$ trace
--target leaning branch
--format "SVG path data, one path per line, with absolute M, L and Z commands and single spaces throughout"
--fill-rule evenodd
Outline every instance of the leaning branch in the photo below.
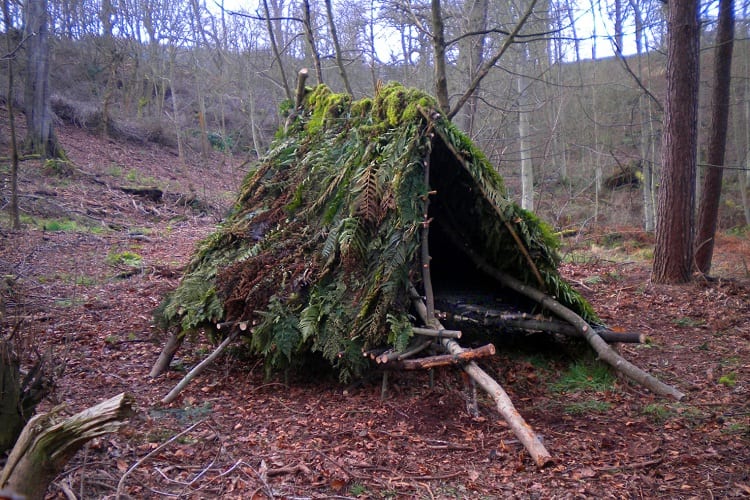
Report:
M 681 391 L 660 381 L 648 373 L 623 358 L 606 343 L 586 321 L 573 311 L 539 290 L 525 284 L 493 267 L 478 254 L 466 245 L 458 244 L 461 249 L 470 257 L 477 267 L 509 288 L 535 301 L 562 319 L 567 321 L 576 328 L 592 347 L 601 359 L 629 378 L 639 383 L 653 392 L 663 396 L 670 396 L 679 401 L 686 395 Z
M 160 403 L 168 404 L 174 401 L 178 395 L 190 382 L 194 378 L 202 372 L 239 334 L 240 329 L 234 329 L 232 333 L 224 339 L 224 341 L 208 356 L 200 363 L 193 368 L 172 390 L 169 394 L 162 399 Z
M 533 430 L 516 409 L 504 389 L 472 360 L 462 365 L 462 369 L 477 383 L 482 387 L 495 402 L 497 411 L 502 415 L 516 436 L 532 457 L 538 467 L 543 467 L 553 461 L 551 456 Z M 418 293 L 412 288 L 411 292 L 412 302 L 421 320 L 432 328 L 439 329 L 443 327 L 435 317 L 430 318 L 426 315 L 427 310 L 425 305 Z M 440 343 L 452 355 L 459 355 L 464 350 L 458 343 L 451 339 L 443 338 Z
M 461 364 L 476 359 L 487 357 L 494 355 L 496 351 L 493 344 L 488 344 L 474 349 L 464 349 L 456 354 L 448 354 L 431 356 L 414 359 L 405 359 L 387 364 L 384 368 L 393 368 L 403 370 L 419 370 L 430 369 L 443 366 L 447 366 Z

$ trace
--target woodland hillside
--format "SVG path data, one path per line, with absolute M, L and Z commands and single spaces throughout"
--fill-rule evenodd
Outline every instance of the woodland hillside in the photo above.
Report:
M 0 484 L 35 498 L 740 498 L 750 496 L 750 145 L 750 3 L 717 2 L 537 2 L 346 0 L 260 2 L 242 7 L 203 0 L 4 0 L 0 44 L 0 451 Z M 74 447 L 40 459 L 63 439 L 28 440 L 41 431 L 68 432 L 66 425 L 100 402 L 122 402 L 112 419 L 66 438 Z
M 481 364 L 500 381 L 556 459 L 554 465 L 538 471 L 488 400 L 479 397 L 479 416 L 470 417 L 457 371 L 439 370 L 431 387 L 427 374 L 414 372 L 391 376 L 383 399 L 380 377 L 342 388 L 336 380 L 317 376 L 265 378 L 261 361 L 232 349 L 182 392 L 177 402 L 164 406 L 158 401 L 214 347 L 199 338 L 188 338 L 165 377 L 153 380 L 147 374 L 166 337 L 152 322 L 152 312 L 168 291 L 173 290 L 198 241 L 212 232 L 225 215 L 248 168 L 239 160 L 216 152 L 183 171 L 174 148 L 103 139 L 77 127 L 62 124 L 59 135 L 75 167 L 63 168 L 28 160 L 21 172 L 22 231 L 0 230 L 0 264 L 3 332 L 19 327 L 25 361 L 34 361 L 38 353 L 52 356 L 56 385 L 40 412 L 64 401 L 70 414 L 124 390 L 135 395 L 138 411 L 124 431 L 92 441 L 53 483 L 49 498 L 163 497 L 208 498 L 338 497 L 351 498 L 538 498 L 597 497 L 744 498 L 750 491 L 750 409 L 748 403 L 750 324 L 747 235 L 737 232 L 720 234 L 714 267 L 718 279 L 679 286 L 652 285 L 648 280 L 653 238 L 637 228 L 621 227 L 582 233 L 565 241 L 562 275 L 585 295 L 605 322 L 614 328 L 647 334 L 646 345 L 621 345 L 622 354 L 688 394 L 680 403 L 656 397 L 614 376 L 575 343 L 557 343 L 535 336 L 498 339 L 496 355 Z M 159 202 L 122 190 L 143 185 L 159 187 L 165 193 Z M 8 121 L 1 115 L 0 130 L 6 135 Z
M 378 84 L 394 80 L 434 95 L 431 46 L 414 24 L 429 21 L 426 10 L 399 15 L 399 6 L 384 3 L 369 10 L 353 1 L 333 5 L 345 71 L 337 64 L 323 5 L 308 5 L 315 52 L 305 45 L 306 26 L 299 6 L 280 2 L 269 15 L 259 11 L 212 10 L 203 2 L 165 6 L 113 6 L 109 25 L 83 0 L 77 11 L 64 2 L 50 2 L 50 84 L 52 109 L 58 119 L 113 138 L 176 147 L 183 165 L 189 156 L 222 150 L 241 157 L 265 152 L 288 107 L 295 76 L 300 67 L 310 68 L 311 83 L 325 82 L 337 93 L 350 88 L 354 99 L 373 94 Z M 575 37 L 562 4 L 553 11 L 536 13 L 520 34 L 553 30 L 549 37 L 536 38 L 528 34 L 509 48 L 484 78 L 473 99 L 453 120 L 495 164 L 514 198 L 522 198 L 522 170 L 532 173 L 534 209 L 559 229 L 593 224 L 651 226 L 660 166 L 661 125 L 665 91 L 664 19 L 657 5 L 626 9 L 625 20 L 642 19 L 638 51 L 631 50 L 621 58 L 613 55 L 592 57 L 590 51 L 608 49 L 617 38 L 602 33 L 589 39 Z M 749 136 L 748 91 L 747 5 L 737 5 L 737 32 L 732 73 L 724 197 L 720 214 L 722 229 L 749 223 L 746 166 Z M 466 88 L 462 34 L 472 22 L 457 4 L 445 4 L 449 97 L 454 103 Z M 701 45 L 699 165 L 705 161 L 709 122 L 715 30 L 713 19 L 706 16 Z M 498 48 L 517 14 L 490 10 L 486 22 L 498 24 L 483 40 L 487 54 Z M 14 96 L 22 108 L 27 65 L 23 43 L 12 59 L 16 74 Z M 23 10 L 10 2 L 10 48 L 22 39 Z M 0 72 L 0 95 L 7 95 L 7 71 Z M 400 37 L 385 39 L 386 28 L 400 32 Z M 270 44 L 269 35 L 274 35 L 279 55 Z M 270 16 L 277 20 L 269 26 L 264 21 Z

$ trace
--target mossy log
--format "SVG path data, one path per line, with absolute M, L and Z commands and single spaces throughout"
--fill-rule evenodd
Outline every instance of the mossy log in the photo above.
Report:
M 55 422 L 55 418 L 62 408 L 60 406 L 50 412 L 33 417 L 24 428 L 9 456 L 7 462 L 0 475 L 0 488 L 6 488 L 23 496 L 28 500 L 43 499 L 48 486 L 60 472 L 66 464 L 85 443 L 98 436 L 117 431 L 124 423 L 130 414 L 133 402 L 132 396 L 122 393 L 97 405 L 89 408 L 59 422 Z

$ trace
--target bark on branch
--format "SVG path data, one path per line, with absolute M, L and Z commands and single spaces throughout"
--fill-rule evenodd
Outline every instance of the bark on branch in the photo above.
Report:
M 464 363 L 468 361 L 494 355 L 496 351 L 493 344 L 488 344 L 475 349 L 464 349 L 456 354 L 449 354 L 432 356 L 414 359 L 406 359 L 389 363 L 384 367 L 406 370 L 415 370 L 436 368 L 437 367 L 454 365 Z
M 169 394 L 162 399 L 160 403 L 168 404 L 174 401 L 178 395 L 190 382 L 194 378 L 202 372 L 238 335 L 240 331 L 239 329 L 235 329 L 230 335 L 226 337 L 218 347 L 200 363 L 197 365 L 189 372 L 183 378 L 172 390 Z

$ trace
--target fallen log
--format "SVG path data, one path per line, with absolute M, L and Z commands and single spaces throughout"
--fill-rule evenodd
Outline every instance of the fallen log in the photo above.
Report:
M 112 398 L 56 423 L 55 418 L 63 407 L 58 407 L 47 413 L 38 415 L 29 420 L 14 446 L 0 475 L 0 488 L 6 488 L 30 500 L 43 499 L 49 485 L 62 470 L 67 463 L 86 442 L 98 436 L 117 431 L 132 412 L 133 397 L 122 393 Z
M 473 349 L 464 349 L 456 354 L 449 354 L 430 356 L 421 358 L 398 360 L 387 364 L 386 368 L 390 368 L 406 370 L 411 370 L 428 369 L 459 364 L 472 360 L 487 357 L 494 355 L 496 351 L 493 344 L 489 344 Z
M 552 319 L 539 319 L 526 313 L 491 315 L 487 314 L 480 317 L 473 317 L 440 311 L 437 316 L 450 322 L 465 323 L 486 327 L 509 328 L 530 331 L 538 331 L 556 333 L 571 337 L 580 338 L 584 337 L 578 329 L 569 323 Z M 595 329 L 596 333 L 607 343 L 644 343 L 647 335 L 637 332 L 617 332 L 606 329 Z

